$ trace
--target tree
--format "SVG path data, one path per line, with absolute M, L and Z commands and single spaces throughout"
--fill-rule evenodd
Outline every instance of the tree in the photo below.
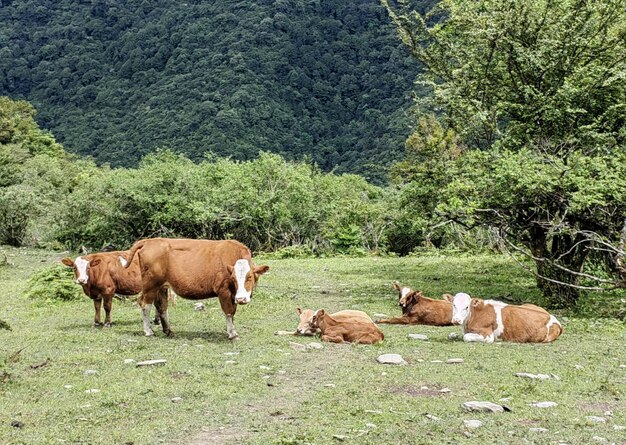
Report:
M 463 150 L 458 159 L 449 161 L 450 176 L 437 197 L 435 212 L 440 218 L 452 219 L 471 227 L 487 226 L 496 228 L 506 246 L 535 260 L 538 285 L 553 306 L 574 305 L 581 289 L 626 288 L 626 264 L 624 249 L 626 227 L 626 0 L 591 2 L 579 0 L 543 0 L 521 1 L 495 0 L 443 0 L 430 13 L 422 14 L 411 10 L 405 2 L 394 3 L 383 1 L 403 41 L 427 68 L 417 81 L 433 93 L 417 100 L 418 112 L 437 111 L 443 122 L 459 136 Z M 424 180 L 427 173 L 423 173 L 413 180 Z

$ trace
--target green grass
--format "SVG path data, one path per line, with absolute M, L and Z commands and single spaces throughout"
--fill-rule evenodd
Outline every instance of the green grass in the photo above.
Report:
M 270 274 L 262 277 L 250 306 L 240 308 L 234 321 L 241 338 L 238 342 L 227 341 L 224 318 L 216 300 L 206 301 L 207 311 L 193 311 L 193 302 L 180 299 L 169 314 L 176 337 L 166 339 L 160 331 L 155 338 L 144 338 L 138 308 L 131 302 L 114 301 L 112 329 L 92 329 L 93 307 L 89 299 L 52 305 L 35 304 L 22 296 L 29 275 L 64 256 L 59 253 L 35 250 L 2 248 L 11 264 L 0 266 L 0 316 L 13 330 L 0 330 L 0 444 L 200 444 L 204 443 L 289 444 L 396 444 L 558 443 L 589 444 L 595 435 L 623 445 L 626 433 L 613 427 L 626 424 L 626 368 L 626 328 L 621 321 L 562 317 L 566 332 L 555 343 L 546 345 L 493 344 L 487 345 L 447 341 L 448 334 L 460 328 L 382 325 L 386 338 L 382 344 L 370 346 L 324 344 L 324 349 L 302 352 L 289 348 L 289 341 L 308 343 L 316 339 L 273 336 L 273 331 L 292 329 L 297 325 L 296 307 L 364 310 L 370 314 L 398 315 L 397 297 L 390 284 L 394 278 L 436 297 L 445 292 L 465 291 L 484 298 L 504 297 L 518 301 L 541 301 L 532 278 L 522 273 L 508 258 L 491 256 L 429 256 L 406 258 L 348 258 L 256 261 L 271 266 Z M 467 400 L 497 401 L 505 397 L 512 412 L 491 415 L 464 413 L 459 406 Z M 376 364 L 376 356 L 389 352 L 400 353 L 409 364 L 397 367 Z M 561 379 L 537 382 L 513 377 L 514 372 L 555 373 Z M 136 361 L 161 358 L 168 360 L 165 366 L 142 369 L 123 361 L 130 358 Z M 465 419 L 482 419 L 483 427 L 467 433 L 462 425 Z M 591 424 L 585 416 L 604 416 L 604 411 L 612 411 L 605 424 Z M 528 407 L 534 401 L 554 401 L 560 405 L 550 409 Z M 427 343 L 408 339 L 407 333 L 428 333 Z M 465 358 L 464 364 L 449 365 L 444 360 L 455 357 Z M 548 433 L 529 433 L 531 427 L 547 427 Z M 24 423 L 20 429 L 10 425 L 15 420 Z M 97 375 L 85 375 L 85 370 L 97 370 Z M 450 388 L 450 393 L 438 393 L 440 388 Z

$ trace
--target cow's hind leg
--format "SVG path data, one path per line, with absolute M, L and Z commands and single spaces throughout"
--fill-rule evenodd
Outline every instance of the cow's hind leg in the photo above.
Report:
M 104 302 L 105 318 L 104 327 L 111 327 L 111 311 L 112 307 L 113 293 L 104 296 L 103 301 Z
M 94 322 L 93 327 L 100 327 L 102 326 L 101 319 L 101 312 L 102 300 L 99 295 L 98 297 L 93 298 L 94 307 L 95 311 Z
M 153 304 L 157 298 L 158 294 L 158 288 L 156 289 L 152 289 L 148 291 L 144 291 L 142 294 L 142 298 L 139 301 L 143 322 L 143 329 L 146 336 L 153 336 L 154 334 L 150 324 L 150 315 L 151 309 Z
M 232 301 L 232 297 L 229 292 L 224 294 L 220 294 L 219 299 L 221 307 L 225 315 L 226 319 L 226 326 L 228 337 L 231 341 L 232 340 L 239 338 L 239 334 L 236 332 L 233 319 L 237 308 L 236 304 Z
M 164 333 L 168 336 L 173 336 L 173 332 L 170 328 L 169 320 L 168 315 L 168 294 L 166 288 L 159 289 L 157 297 L 155 301 L 156 316 L 160 317 L 160 322 Z

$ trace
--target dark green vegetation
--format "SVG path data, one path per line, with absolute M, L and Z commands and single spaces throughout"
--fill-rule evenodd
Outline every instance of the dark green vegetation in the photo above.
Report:
M 139 312 L 135 303 L 114 301 L 112 329 L 92 329 L 92 305 L 89 299 L 42 306 L 22 296 L 29 275 L 67 255 L 40 250 L 3 248 L 11 265 L 0 268 L 0 318 L 11 324 L 12 331 L 0 330 L 0 442 L 4 444 L 51 444 L 63 441 L 96 444 L 187 444 L 220 439 L 225 443 L 270 444 L 323 444 L 336 442 L 332 435 L 346 436 L 344 444 L 410 443 L 414 444 L 467 443 L 493 443 L 494 437 L 509 444 L 548 443 L 590 444 L 594 435 L 620 444 L 624 433 L 613 427 L 626 425 L 626 372 L 623 352 L 626 338 L 624 323 L 608 320 L 581 319 L 559 313 L 566 332 L 555 343 L 546 345 L 470 344 L 446 339 L 460 328 L 384 326 L 385 342 L 375 346 L 324 345 L 324 350 L 295 351 L 287 345 L 291 339 L 306 344 L 315 339 L 276 337 L 272 332 L 296 327 L 295 307 L 362 310 L 390 315 L 398 314 L 397 293 L 390 288 L 393 278 L 423 290 L 432 297 L 462 289 L 482 296 L 541 302 L 541 297 L 531 278 L 520 276 L 517 265 L 501 256 L 429 256 L 394 258 L 256 260 L 273 268 L 260 282 L 249 306 L 239 308 L 235 321 L 242 340 L 232 343 L 226 339 L 224 318 L 216 300 L 206 301 L 207 311 L 193 311 L 193 302 L 180 299 L 169 315 L 177 336 L 167 339 L 159 331 L 154 339 L 143 337 Z M 463 413 L 459 404 L 471 400 L 500 400 L 513 411 L 495 415 Z M 374 359 L 382 353 L 401 353 L 408 364 L 402 367 L 379 366 Z M 515 372 L 555 373 L 561 380 L 531 381 L 512 376 Z M 123 363 L 127 360 L 167 359 L 166 366 L 146 369 Z M 463 419 L 481 419 L 485 426 L 464 436 Z M 557 408 L 543 409 L 527 406 L 536 401 L 555 401 Z M 431 339 L 425 343 L 407 339 L 407 333 L 426 333 Z M 432 361 L 460 357 L 466 362 L 457 366 Z M 604 416 L 608 422 L 596 425 L 585 418 L 591 416 Z M 547 433 L 530 433 L 535 426 L 549 429 Z M 12 427 L 11 422 L 23 422 L 23 427 Z
M 407 205 L 425 209 L 428 224 L 455 222 L 466 227 L 489 227 L 499 236 L 501 248 L 523 253 L 536 262 L 537 283 L 553 306 L 571 306 L 579 296 L 579 290 L 626 286 L 626 57 L 626 0 L 591 2 L 576 0 L 549 1 L 467 0 L 442 0 L 434 11 L 423 15 L 406 8 L 404 2 L 385 2 L 403 40 L 426 68 L 418 82 L 431 88 L 432 93 L 417 100 L 421 121 L 408 143 L 409 157 L 396 169 L 398 178 L 409 183 L 404 192 Z M 434 109 L 442 110 L 438 121 L 425 115 Z
M 385 180 L 382 167 L 399 158 L 409 123 L 406 113 L 417 68 L 404 46 L 396 38 L 384 8 L 375 0 L 215 2 L 205 0 L 144 2 L 11 0 L 0 2 L 0 95 L 29 100 L 39 109 L 38 123 L 51 130 L 68 151 L 93 156 L 97 162 L 120 166 L 136 166 L 141 157 L 159 147 L 168 147 L 199 162 L 207 151 L 237 159 L 254 159 L 260 150 L 279 153 L 291 160 L 309 155 L 322 169 L 366 173 L 376 180 Z M 435 3 L 431 0 L 418 2 L 424 6 Z

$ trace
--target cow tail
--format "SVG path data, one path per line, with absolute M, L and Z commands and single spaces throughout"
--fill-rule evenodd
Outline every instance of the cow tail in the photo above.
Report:
M 134 257 L 139 250 L 144 247 L 145 243 L 145 239 L 140 241 L 136 242 L 132 247 L 127 255 L 126 262 L 126 264 L 124 264 L 124 268 L 128 268 L 132 262 Z

